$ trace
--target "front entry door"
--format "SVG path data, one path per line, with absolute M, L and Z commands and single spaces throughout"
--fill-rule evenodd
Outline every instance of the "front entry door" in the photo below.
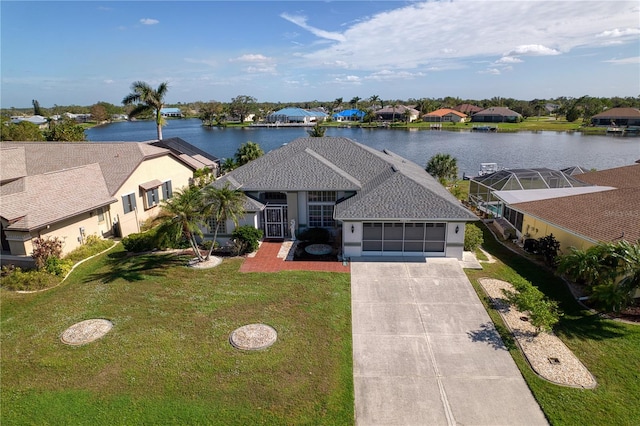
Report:
M 265 225 L 265 238 L 285 238 L 285 228 L 286 224 L 283 213 L 283 206 L 267 206 L 264 211 Z

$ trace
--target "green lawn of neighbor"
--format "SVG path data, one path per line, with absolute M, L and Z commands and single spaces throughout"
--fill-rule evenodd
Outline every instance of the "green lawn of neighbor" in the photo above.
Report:
M 128 258 L 120 246 L 79 266 L 62 286 L 37 294 L 17 294 L 2 290 L 1 335 L 1 424 L 93 424 L 97 425 L 174 424 L 254 425 L 259 424 L 349 425 L 354 421 L 349 274 L 294 272 L 240 274 L 238 270 L 242 260 L 230 258 L 214 269 L 200 270 L 184 267 L 185 260 L 167 255 L 144 255 Z M 250 323 L 265 323 L 277 329 L 279 339 L 270 348 L 259 351 L 241 351 L 229 345 L 229 334 L 237 328 Z M 73 324 L 90 318 L 107 318 L 115 325 L 105 337 L 86 345 L 74 347 L 60 343 L 60 333 Z
M 483 248 L 499 259 L 495 264 L 483 263 L 483 271 L 465 270 L 487 308 L 489 303 L 476 279 L 483 277 L 489 277 L 509 281 L 517 276 L 524 277 L 537 286 L 551 298 L 559 301 L 564 314 L 555 332 L 584 364 L 595 377 L 598 383 L 597 388 L 590 390 L 564 387 L 552 384 L 542 379 L 533 372 L 520 351 L 510 342 L 510 350 L 534 395 L 552 425 L 640 425 L 640 325 L 631 325 L 606 319 L 580 308 L 560 279 L 536 264 L 511 252 L 498 243 L 483 225 L 485 232 Z M 508 341 L 509 334 L 495 309 L 488 308 L 490 315 Z

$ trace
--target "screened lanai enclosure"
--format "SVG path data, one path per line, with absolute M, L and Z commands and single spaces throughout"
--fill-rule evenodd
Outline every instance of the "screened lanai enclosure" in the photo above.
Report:
M 544 168 L 537 168 L 535 169 L 511 169 L 498 171 L 487 175 L 476 177 L 470 180 L 469 199 L 470 203 L 482 211 L 497 216 L 501 215 L 500 199 L 493 193 L 497 191 L 522 190 L 581 187 L 590 185 L 579 180 L 560 171 Z

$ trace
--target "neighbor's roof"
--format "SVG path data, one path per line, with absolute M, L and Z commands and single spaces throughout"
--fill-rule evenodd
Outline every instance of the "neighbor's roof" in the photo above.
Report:
M 388 105 L 386 107 L 379 109 L 374 112 L 377 114 L 393 114 L 394 112 L 397 114 L 403 114 L 407 109 L 411 113 L 415 115 L 420 114 L 418 113 L 420 112 L 413 108 L 403 105 L 396 105 L 395 107 Z
M 594 242 L 613 242 L 623 238 L 631 243 L 640 240 L 640 191 L 636 188 L 625 188 L 585 194 L 516 204 L 509 206 L 523 213 L 528 214 L 547 222 L 584 237 Z
M 463 113 L 468 114 L 473 114 L 475 113 L 483 110 L 483 108 L 470 104 L 466 103 L 468 104 L 461 104 L 454 107 L 452 108 Z
M 157 147 L 169 149 L 173 155 L 180 158 L 195 169 L 198 169 L 206 167 L 216 167 L 219 162 L 218 158 L 208 153 L 178 137 L 168 139 L 149 141 L 149 144 Z
M 640 118 L 640 109 L 627 107 L 622 107 L 620 108 L 612 108 L 602 112 L 591 117 L 593 119 L 621 118 Z
M 474 116 L 492 115 L 509 116 L 520 116 L 522 115 L 508 108 L 504 107 L 490 107 L 478 112 Z
M 357 109 L 347 109 L 349 110 L 344 110 L 337 113 L 333 114 L 334 117 L 353 117 L 354 115 L 360 117 L 364 117 L 365 113 L 364 111 Z
M 327 115 L 326 113 L 319 111 L 309 111 L 301 108 L 293 107 L 287 107 L 274 112 L 268 115 L 281 115 L 295 117 L 326 117 Z
M 339 220 L 375 219 L 458 220 L 476 220 L 476 217 L 421 167 L 389 151 L 379 151 L 348 139 L 331 137 L 315 138 L 308 137 L 297 139 L 221 177 L 214 185 L 219 186 L 229 184 L 246 192 L 261 191 L 334 191 L 357 192 L 354 196 L 337 204 L 334 215 Z
M 602 170 L 601 171 L 587 172 L 576 176 L 576 178 L 584 182 L 595 185 L 611 186 L 617 188 L 635 188 L 640 191 L 640 164 L 632 164 L 632 165 Z
M 437 110 L 436 110 L 424 115 L 424 116 L 429 117 L 433 116 L 438 117 L 442 117 L 449 114 L 453 114 L 463 118 L 467 117 L 467 115 L 461 112 L 448 108 L 442 108 Z
M 41 228 L 60 221 L 95 209 L 116 202 L 109 192 L 98 162 L 87 165 L 25 177 L 7 186 L 3 185 L 0 206 L 0 215 L 9 222 L 8 230 L 23 230 L 28 231 Z
M 575 195 L 612 190 L 617 188 L 606 186 L 588 186 L 584 187 L 574 187 L 552 188 L 524 190 L 516 190 L 494 191 L 493 194 L 507 204 L 512 204 L 557 198 Z

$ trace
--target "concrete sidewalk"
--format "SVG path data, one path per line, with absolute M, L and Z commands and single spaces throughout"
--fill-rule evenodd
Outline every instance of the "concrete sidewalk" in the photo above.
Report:
M 356 422 L 358 426 L 381 425 L 544 425 L 548 423 L 458 262 L 454 259 L 431 259 L 412 262 L 368 262 L 364 259 L 354 259 L 351 265 L 354 375 Z

